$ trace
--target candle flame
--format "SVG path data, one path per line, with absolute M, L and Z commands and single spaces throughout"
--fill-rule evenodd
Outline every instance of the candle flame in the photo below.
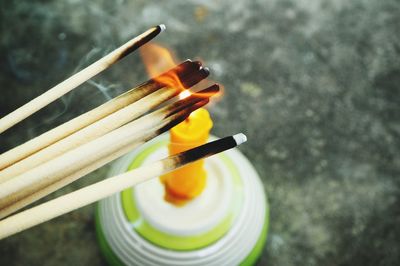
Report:
M 176 62 L 174 54 L 168 49 L 158 44 L 149 43 L 144 46 L 140 48 L 140 53 L 146 68 L 147 72 L 150 77 L 163 84 L 167 87 L 173 87 L 182 90 L 181 94 L 179 94 L 178 99 L 183 99 L 193 95 L 196 97 L 201 97 L 208 98 L 212 96 L 210 103 L 208 104 L 209 108 L 211 106 L 220 100 L 224 93 L 224 87 L 219 83 L 220 92 L 216 94 L 200 93 L 195 92 L 210 86 L 216 82 L 209 79 L 206 79 L 195 85 L 191 89 L 191 91 L 188 91 L 183 84 L 179 77 L 176 73 L 171 73 L 167 75 L 158 76 L 161 74 L 176 66 Z
M 185 88 L 181 81 L 176 73 L 171 73 L 167 75 L 158 76 L 161 74 L 176 66 L 173 54 L 168 49 L 157 44 L 149 43 L 144 46 L 140 48 L 140 53 L 148 74 L 152 78 L 153 78 L 158 82 L 163 84 L 167 87 L 171 87 L 178 88 L 184 90 Z

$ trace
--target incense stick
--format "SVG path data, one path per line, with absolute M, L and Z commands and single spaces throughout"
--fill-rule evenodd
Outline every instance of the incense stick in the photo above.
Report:
M 0 170 L 5 168 L 48 146 L 99 120 L 148 95 L 167 85 L 159 81 L 168 79 L 168 77 L 175 77 L 182 81 L 182 86 L 191 87 L 183 81 L 194 72 L 199 70 L 202 65 L 198 62 L 193 62 L 190 60 L 186 60 L 186 61 L 166 72 L 124 93 L 100 106 L 50 130 L 37 137 L 6 152 L 0 155 Z M 0 183 L 2 182 L 0 177 Z
M 1 184 L 0 197 L 0 208 L 2 209 L 35 192 L 86 166 L 105 156 L 111 152 L 115 151 L 127 145 L 136 137 L 135 134 L 158 125 L 164 119 L 170 116 L 185 107 L 194 99 L 190 97 L 181 100 L 177 103 L 169 105 L 123 126 L 92 141 L 87 143 L 60 156 L 38 166 L 12 179 Z M 197 92 L 196 98 L 203 99 L 199 97 Z
M 22 160 L 1 171 L 0 172 L 0 183 L 10 180 L 11 178 L 27 171 L 66 152 L 105 134 L 133 120 L 166 101 L 178 95 L 182 88 L 168 87 L 159 89 L 159 90 L 109 115 L 53 144 Z M 191 87 L 208 76 L 209 72 L 207 68 L 202 68 L 190 76 L 183 79 L 185 86 Z
M 29 116 L 65 94 L 69 92 L 84 82 L 98 74 L 120 60 L 146 43 L 155 37 L 165 29 L 165 25 L 162 24 L 152 28 L 134 38 L 99 60 L 47 91 L 4 117 L 0 119 L 0 133 L 1 133 Z
M 107 156 L 102 158 L 70 175 L 65 177 L 58 181 L 44 188 L 39 190 L 32 194 L 0 210 L 0 219 L 1 219 L 9 215 L 51 193 L 69 184 L 83 176 L 95 170 L 108 163 L 125 154 L 155 137 L 163 133 L 187 118 L 191 111 L 207 104 L 208 100 L 206 99 L 198 103 L 196 103 L 192 109 L 183 110 L 171 115 L 172 117 L 166 119 L 156 127 L 152 129 L 147 133 L 139 134 L 136 140 L 132 141 L 132 143 L 121 148 Z
M 181 167 L 187 164 L 210 156 L 235 147 L 246 141 L 246 136 L 240 133 L 236 135 L 217 140 L 156 162 L 96 183 L 60 197 L 37 206 L 0 221 L 0 239 L 4 238 L 34 226 L 64 214 L 92 203 L 133 186 Z

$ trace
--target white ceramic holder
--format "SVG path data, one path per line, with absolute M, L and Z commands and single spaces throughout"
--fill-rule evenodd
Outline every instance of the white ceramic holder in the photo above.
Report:
M 205 162 L 207 174 L 207 186 L 201 195 L 183 206 L 178 207 L 164 200 L 164 187 L 158 178 L 154 179 L 106 199 L 99 203 L 96 215 L 96 228 L 101 248 L 110 265 L 237 265 L 252 265 L 259 256 L 264 245 L 268 229 L 269 213 L 268 205 L 261 180 L 254 168 L 243 154 L 237 149 L 232 149 L 222 154 L 210 157 Z M 164 134 L 114 162 L 108 175 L 112 176 L 136 167 L 162 158 L 168 155 L 167 147 L 169 135 Z

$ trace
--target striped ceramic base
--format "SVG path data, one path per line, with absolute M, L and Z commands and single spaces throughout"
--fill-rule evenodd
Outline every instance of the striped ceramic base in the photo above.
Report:
M 162 185 L 157 178 L 147 182 L 101 201 L 98 206 L 96 217 L 96 227 L 100 246 L 110 265 L 250 265 L 254 263 L 260 254 L 267 235 L 268 223 L 268 206 L 262 184 L 255 170 L 245 157 L 238 150 L 234 149 L 222 154 L 208 158 L 205 164 L 208 176 L 206 189 L 199 197 L 182 207 L 176 207 L 162 200 L 164 193 Z M 166 134 L 150 142 L 115 162 L 111 170 L 110 176 L 167 156 L 168 135 Z

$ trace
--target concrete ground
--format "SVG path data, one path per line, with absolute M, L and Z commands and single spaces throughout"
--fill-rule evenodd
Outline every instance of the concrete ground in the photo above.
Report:
M 279 0 L 251 1 L 240 0 L 196 1 L 105 1 L 43 1 L 2 1 L 0 5 L 0 117 L 6 114 L 106 53 L 136 34 L 155 24 L 165 23 L 169 29 L 155 40 L 173 50 L 178 59 L 200 58 L 211 68 L 212 78 L 225 86 L 224 98 L 209 108 L 215 123 L 213 134 L 221 136 L 244 131 L 250 140 L 240 148 L 252 162 L 262 178 L 270 201 L 271 232 L 258 265 L 400 265 L 400 193 L 399 189 L 400 159 L 400 2 L 396 0 L 370 1 L 366 0 L 310 1 Z M 0 242 L 0 265 L 105 265 L 95 238 L 93 204 Z M 0 151 L 4 151 L 81 113 L 147 78 L 140 56 L 136 54 L 119 64 L 0 136 Z M 56 193 L 58 195 L 103 178 L 107 170 L 107 166 Z

